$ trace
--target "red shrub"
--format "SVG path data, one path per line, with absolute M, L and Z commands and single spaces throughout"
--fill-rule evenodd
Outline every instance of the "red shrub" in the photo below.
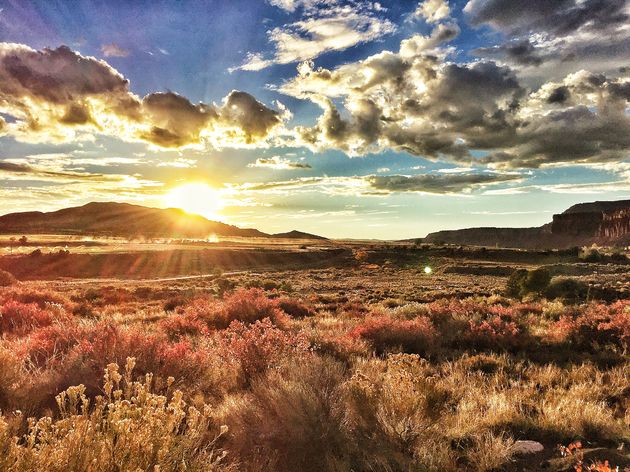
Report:
M 56 365 L 62 358 L 66 356 L 71 349 L 79 344 L 86 334 L 85 329 L 76 324 L 66 323 L 68 324 L 56 324 L 38 329 L 32 332 L 30 336 L 22 341 L 17 348 L 18 354 L 32 366 L 37 368 Z
M 277 365 L 281 360 L 289 355 L 300 355 L 308 352 L 310 347 L 307 338 L 302 334 L 293 334 L 287 333 L 275 327 L 270 319 L 266 318 L 252 324 L 247 325 L 239 321 L 233 321 L 225 331 L 221 333 L 219 340 L 220 354 L 230 360 L 235 359 L 239 362 L 244 373 L 249 378 L 254 375 L 259 374 Z
M 105 286 L 106 287 L 94 288 L 90 288 L 82 295 L 81 299 L 87 301 L 96 306 L 115 305 L 129 302 L 134 300 L 133 293 L 126 289 L 121 287 Z
M 494 318 L 478 321 L 469 320 L 468 332 L 463 333 L 462 340 L 465 345 L 477 349 L 505 349 L 509 350 L 518 348 L 523 346 L 525 339 L 525 335 L 522 330 L 514 321 L 506 321 L 499 316 L 495 316 Z
M 397 348 L 401 348 L 407 353 L 428 354 L 434 347 L 438 338 L 438 334 L 429 318 L 423 316 L 408 320 L 400 320 L 385 316 L 374 316 L 367 319 L 349 333 L 350 336 L 364 339 L 370 342 L 374 348 L 379 354 Z
M 33 303 L 37 304 L 40 308 L 45 308 L 47 304 L 56 304 L 61 305 L 67 308 L 72 308 L 73 304 L 67 296 L 51 290 L 22 288 L 20 289 L 14 289 L 3 293 L 1 301 L 5 303 L 12 300 L 27 304 Z
M 301 300 L 289 297 L 281 297 L 276 300 L 278 307 L 285 313 L 293 318 L 303 318 L 315 315 L 315 311 L 310 306 L 305 304 Z
M 35 303 L 23 303 L 11 300 L 0 306 L 0 334 L 8 333 L 19 336 L 25 335 L 37 327 L 48 326 L 53 322 L 53 317 L 50 312 L 42 309 Z
M 248 289 L 241 288 L 233 292 L 219 302 L 207 299 L 196 299 L 184 310 L 187 315 L 195 316 L 204 321 L 210 328 L 225 329 L 235 320 L 250 324 L 268 317 L 276 326 L 284 327 L 288 322 L 288 316 L 279 309 L 277 301 L 267 298 L 264 291 L 256 288 Z
M 177 339 L 183 336 L 192 335 L 208 334 L 208 327 L 198 316 L 191 312 L 186 312 L 182 314 L 171 315 L 159 321 L 159 326 L 164 333 L 171 339 Z
M 563 316 L 554 326 L 557 337 L 570 342 L 581 348 L 589 348 L 593 343 L 606 344 L 616 344 L 628 349 L 630 345 L 630 301 L 619 301 L 610 305 L 599 303 L 591 303 L 582 311 L 576 314 Z

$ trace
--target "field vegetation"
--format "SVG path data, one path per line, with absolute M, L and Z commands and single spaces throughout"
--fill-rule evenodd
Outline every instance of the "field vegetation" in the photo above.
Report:
M 216 274 L 207 278 L 156 282 L 18 281 L 0 272 L 0 471 L 34 471 L 413 471 L 622 470 L 630 466 L 630 300 L 595 300 L 555 286 L 575 278 L 553 276 L 542 270 L 522 270 L 511 277 L 459 275 L 442 272 L 428 276 L 419 270 L 365 261 L 353 268 L 263 273 Z M 522 453 L 527 440 L 541 443 L 545 449 L 530 455 Z

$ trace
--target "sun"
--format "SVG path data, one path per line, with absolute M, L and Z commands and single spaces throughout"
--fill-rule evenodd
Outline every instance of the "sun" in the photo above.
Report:
M 170 207 L 179 208 L 189 213 L 198 214 L 210 219 L 218 219 L 222 208 L 224 207 L 222 192 L 204 183 L 187 183 L 174 188 L 164 195 L 164 204 Z

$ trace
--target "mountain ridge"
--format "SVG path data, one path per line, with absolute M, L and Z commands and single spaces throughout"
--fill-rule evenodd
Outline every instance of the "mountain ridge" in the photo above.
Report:
M 133 237 L 160 237 L 205 238 L 212 236 L 279 238 L 287 232 L 276 236 L 265 233 L 253 228 L 242 228 L 224 223 L 210 220 L 200 215 L 188 213 L 178 208 L 163 209 L 118 202 L 91 202 L 81 206 L 65 208 L 51 212 L 31 211 L 10 213 L 0 216 L 0 233 L 51 234 L 101 235 Z M 323 237 L 300 232 L 303 238 L 319 239 Z

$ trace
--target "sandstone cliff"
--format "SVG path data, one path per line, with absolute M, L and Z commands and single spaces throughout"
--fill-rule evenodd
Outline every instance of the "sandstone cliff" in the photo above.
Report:
M 593 244 L 610 245 L 626 245 L 630 243 L 630 199 L 621 201 L 599 201 L 574 205 L 562 213 L 553 216 L 553 221 L 541 227 L 527 228 L 505 228 L 487 227 L 435 232 L 424 238 L 424 242 L 521 248 L 563 248 Z

